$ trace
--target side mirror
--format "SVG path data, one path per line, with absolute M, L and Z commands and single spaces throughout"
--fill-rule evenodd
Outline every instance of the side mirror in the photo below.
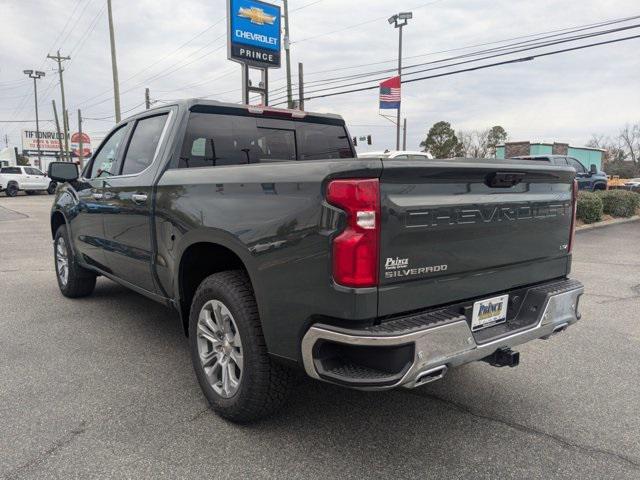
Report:
M 78 169 L 77 165 L 75 163 L 63 162 L 51 162 L 48 167 L 48 175 L 51 180 L 61 183 L 77 180 L 79 176 Z
M 598 173 L 598 170 L 596 165 L 595 164 L 591 164 L 590 167 L 590 174 L 593 175 Z

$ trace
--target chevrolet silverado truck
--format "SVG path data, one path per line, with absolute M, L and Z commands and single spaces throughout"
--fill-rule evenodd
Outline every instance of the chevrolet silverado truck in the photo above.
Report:
M 578 304 L 584 286 L 569 277 L 575 220 L 576 185 L 574 168 L 524 160 L 503 161 L 467 159 L 432 161 L 357 157 L 344 121 L 337 115 L 189 100 L 149 110 L 122 121 L 110 132 L 80 174 L 72 163 L 52 163 L 49 176 L 60 183 L 50 216 L 57 282 L 64 297 L 81 297 L 91 294 L 100 275 L 175 309 L 189 341 L 194 371 L 204 394 L 218 415 L 242 423 L 267 416 L 284 402 L 297 368 L 312 378 L 352 388 L 374 390 L 419 386 L 443 377 L 450 368 L 480 359 L 494 366 L 516 366 L 520 357 L 511 347 L 559 333 L 579 319 Z

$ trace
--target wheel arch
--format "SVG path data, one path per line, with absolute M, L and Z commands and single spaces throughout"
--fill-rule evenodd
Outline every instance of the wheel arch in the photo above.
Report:
M 52 238 L 55 238 L 55 235 L 59 227 L 66 224 L 66 219 L 63 213 L 59 210 L 55 210 L 51 215 L 50 223 L 51 225 L 51 230 Z
M 205 240 L 199 240 L 191 243 L 182 250 L 176 270 L 176 280 L 177 306 L 179 310 L 185 335 L 188 335 L 189 317 L 191 303 L 198 287 L 205 278 L 216 273 L 229 270 L 242 270 L 247 272 L 255 296 L 254 279 L 248 263 L 236 249 L 220 242 Z

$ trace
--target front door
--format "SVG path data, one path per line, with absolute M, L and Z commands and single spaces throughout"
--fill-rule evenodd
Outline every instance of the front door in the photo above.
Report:
M 104 205 L 104 183 L 117 166 L 117 158 L 128 127 L 124 125 L 113 132 L 102 144 L 80 179 L 74 184 L 78 198 L 77 206 L 69 214 L 70 229 L 73 236 L 74 244 L 84 262 L 109 272 L 109 268 L 105 265 L 104 250 L 105 237 L 103 219 Z
M 149 292 L 157 292 L 152 270 L 153 254 L 151 212 L 153 179 L 156 169 L 152 167 L 167 120 L 168 113 L 138 119 L 132 129 L 127 146 L 118 167 L 118 174 L 106 180 L 104 190 L 105 259 L 113 274 L 123 280 Z
M 593 190 L 593 183 L 590 172 L 586 168 L 582 163 L 572 157 L 568 157 L 567 160 L 568 164 L 576 170 L 576 179 L 578 183 L 578 188 L 586 190 Z

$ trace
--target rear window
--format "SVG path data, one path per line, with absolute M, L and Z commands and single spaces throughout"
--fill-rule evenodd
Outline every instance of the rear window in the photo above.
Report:
M 208 113 L 191 113 L 177 168 L 189 168 L 303 160 L 352 158 L 354 156 L 345 127 L 337 125 L 268 118 L 223 115 Z
M 5 167 L 1 169 L 0 170 L 0 174 L 20 174 L 22 173 L 20 168 L 18 167 Z

